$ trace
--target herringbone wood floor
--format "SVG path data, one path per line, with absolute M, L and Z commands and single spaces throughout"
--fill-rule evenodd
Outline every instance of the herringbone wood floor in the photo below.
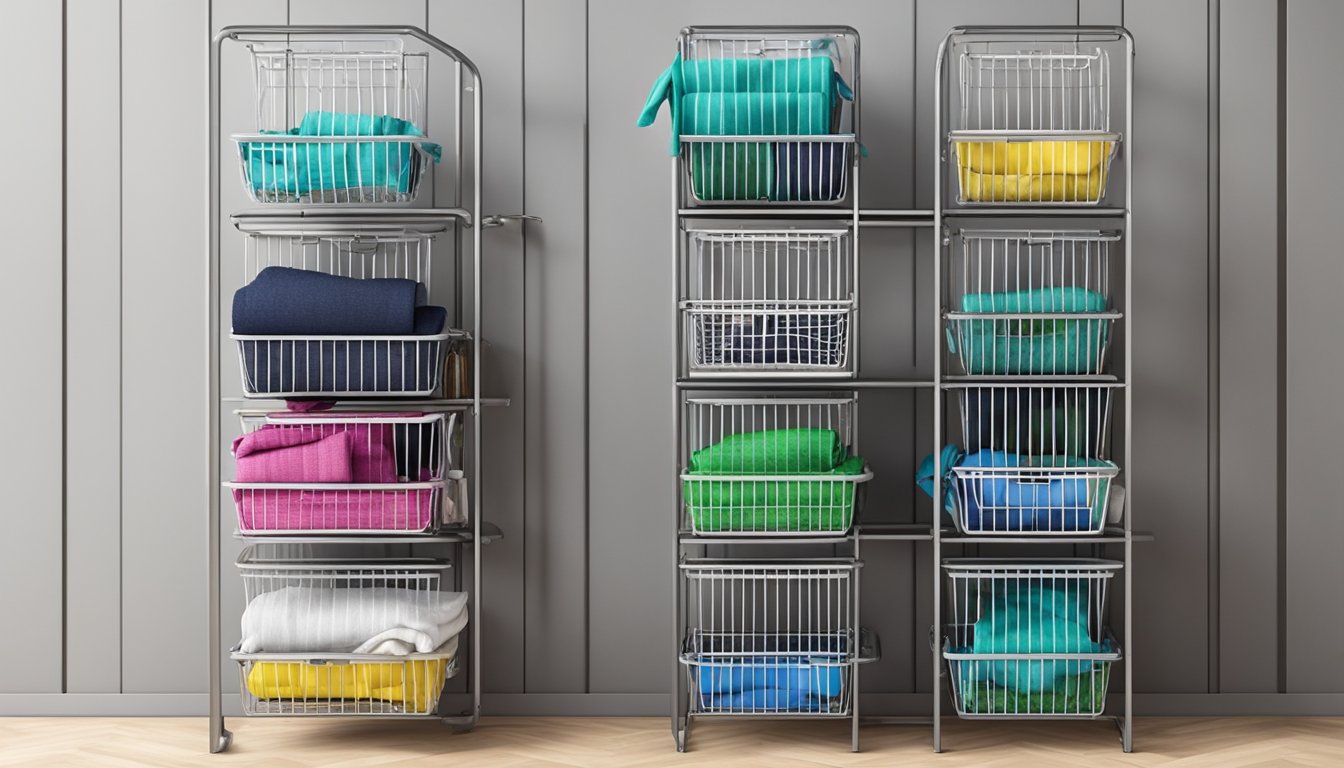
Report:
M 675 752 L 665 718 L 498 718 L 487 718 L 473 734 L 454 734 L 433 723 L 233 718 L 228 722 L 236 737 L 229 753 L 207 755 L 204 718 L 0 718 L 0 766 L 240 766 L 350 768 L 357 766 L 571 766 L 577 768 L 612 766 L 757 766 L 772 768 L 831 766 L 1112 766 L 1344 766 L 1344 718 L 1144 718 L 1136 722 L 1136 753 L 1123 755 L 1111 722 L 1021 723 L 946 721 L 943 755 L 930 753 L 928 726 L 873 725 L 862 728 L 864 753 L 849 754 L 846 723 L 703 722 L 696 725 L 689 753 Z

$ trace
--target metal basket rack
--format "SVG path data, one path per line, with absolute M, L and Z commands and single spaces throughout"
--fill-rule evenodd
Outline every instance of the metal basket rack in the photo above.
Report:
M 680 136 L 684 173 L 679 176 L 684 198 L 694 206 L 742 206 L 845 205 L 856 183 L 858 116 L 858 33 L 848 28 L 690 28 L 684 29 L 678 44 L 678 81 L 684 84 L 684 94 L 674 92 L 682 118 Z
M 686 27 L 676 45 L 681 117 L 674 126 L 672 263 L 676 369 L 674 417 L 677 451 L 674 527 L 677 552 L 672 730 L 677 751 L 686 751 L 693 722 L 703 718 L 847 719 L 852 750 L 859 749 L 859 668 L 880 654 L 880 643 L 859 623 L 859 534 L 855 519 L 873 471 L 858 458 L 858 391 L 847 383 L 860 377 L 859 342 L 859 35 L 852 27 Z M 829 544 L 839 560 L 817 561 L 814 550 L 793 548 Z
M 935 522 L 950 512 L 950 525 L 934 524 L 934 604 L 934 690 L 947 689 L 960 718 L 1102 718 L 1110 694 L 1124 752 L 1133 750 L 1132 665 L 1120 650 L 1132 646 L 1133 544 L 1146 536 L 1132 530 L 1131 352 L 1126 325 L 1132 314 L 1133 38 L 1122 27 L 965 27 L 952 28 L 939 47 L 935 70 L 935 203 L 938 354 L 935 358 L 935 444 L 945 432 L 955 446 L 934 452 L 931 496 Z M 1063 546 L 1071 556 L 1083 545 L 1094 559 L 1003 560 L 991 548 L 1002 544 Z M 943 695 L 933 699 L 934 750 L 941 752 Z M 1123 579 L 1119 605 L 1108 605 L 1108 588 Z M 1112 613 L 1123 630 L 1119 640 L 1108 632 Z
M 503 534 L 483 519 L 481 410 L 508 400 L 482 397 L 479 344 L 469 352 L 470 387 L 465 396 L 440 397 L 444 346 L 468 337 L 479 340 L 482 324 L 482 227 L 528 217 L 481 215 L 482 86 L 478 68 L 461 52 L 413 26 L 228 26 L 217 33 L 210 50 L 209 147 L 209 462 L 210 750 L 226 750 L 232 737 L 225 727 L 222 662 L 237 665 L 244 715 L 419 717 L 470 730 L 478 723 L 481 697 L 481 626 L 474 620 L 439 646 L 404 655 L 347 652 L 351 648 L 239 648 L 225 653 L 227 624 L 221 616 L 222 504 L 232 494 L 239 517 L 239 571 L 247 601 L 288 589 L 326 590 L 327 597 L 354 600 L 368 590 L 422 597 L 431 603 L 457 594 L 471 614 L 480 611 L 483 545 Z M 239 263 L 244 284 L 269 267 L 286 267 L 360 279 L 391 277 L 415 280 L 447 310 L 447 330 L 438 334 L 400 337 L 231 335 L 224 324 L 223 272 Z M 348 448 L 350 482 L 276 482 L 255 464 L 243 480 L 222 466 L 223 414 L 231 403 L 282 398 L 337 400 L 328 412 L 284 413 L 265 401 L 237 411 L 243 434 L 280 429 Z M 230 141 L 241 159 L 244 193 L 260 207 L 233 213 L 238 262 L 224 264 L 220 202 Z M 245 69 L 252 74 L 255 98 L 248 132 L 227 134 L 221 98 L 227 74 Z M 445 144 L 426 137 L 430 72 L 451 103 L 450 117 L 435 125 Z M 225 369 L 236 363 L 242 375 L 241 398 L 226 396 Z M 434 180 L 436 207 L 412 207 Z M 303 608 L 292 606 L 286 620 L 306 627 Z M 432 180 L 439 155 L 447 170 Z M 237 344 L 237 354 L 223 354 L 223 344 Z M 371 525 L 361 512 L 383 513 Z
M 834 228 L 706 228 L 687 231 L 694 254 L 688 284 L 691 293 L 681 304 L 689 371 L 694 376 L 733 375 L 747 372 L 788 376 L 803 372 L 841 376 L 853 375 L 850 330 L 857 307 L 855 280 L 857 271 L 849 226 Z

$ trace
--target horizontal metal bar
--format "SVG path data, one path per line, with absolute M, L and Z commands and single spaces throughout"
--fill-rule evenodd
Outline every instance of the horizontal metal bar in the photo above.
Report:
M 401 532 L 385 534 L 345 534 L 338 532 L 315 534 L 288 534 L 270 535 L 235 533 L 235 538 L 247 544 L 367 544 L 376 545 L 399 544 L 423 544 L 427 545 L 468 543 L 473 540 L 473 531 L 467 529 L 418 534 Z M 494 523 L 480 521 L 481 541 L 486 544 L 505 538 L 502 530 Z
M 1107 528 L 1099 535 L 1033 536 L 1028 535 L 1010 536 L 986 536 L 961 534 L 950 528 L 944 528 L 941 537 L 941 542 L 946 545 L 995 544 L 1039 544 L 1054 545 L 1121 544 L 1127 541 L 1138 542 L 1151 542 L 1156 538 L 1152 533 L 1142 532 L 1132 532 L 1127 534 L 1120 528 Z
M 755 38 L 776 34 L 821 35 L 827 34 L 858 35 L 857 29 L 847 26 L 765 25 L 719 25 L 715 26 L 686 26 L 681 31 L 682 36 L 694 36 L 701 39 L 720 39 L 716 36 L 723 36 L 723 39 L 740 39 L 744 36 Z
M 1120 133 L 1103 131 L 1055 131 L 1039 129 L 964 129 L 948 131 L 948 141 L 986 142 L 995 141 L 1004 141 L 1010 143 L 1018 143 L 1036 141 L 1077 141 L 1081 142 L 1098 141 L 1120 142 L 1123 138 Z
M 1120 383 L 1117 376 L 1110 374 L 1096 374 L 1092 375 L 1078 374 L 1057 375 L 1041 374 L 1022 374 L 1020 375 L 983 375 L 975 376 L 963 375 L 947 376 L 939 386 L 943 388 L 962 388 L 979 384 L 990 384 L 1055 385 Z
M 679 542 L 684 546 L 737 545 L 774 544 L 801 545 L 842 545 L 854 542 L 853 528 L 850 532 L 845 534 L 829 535 L 822 533 L 791 535 L 766 534 L 759 536 L 747 536 L 731 533 L 720 535 L 697 535 L 689 530 L 682 530 L 679 536 Z
M 401 411 L 424 413 L 436 413 L 466 410 L 472 407 L 475 401 L 469 397 L 458 399 L 428 399 L 388 400 L 368 399 L 350 400 L 336 403 L 331 410 L 322 413 L 338 413 L 343 411 L 366 412 L 373 408 L 390 412 Z M 286 406 L 283 399 L 231 397 L 220 398 L 224 403 L 246 403 L 255 407 L 244 410 L 249 413 L 256 412 L 260 415 L 281 411 Z M 511 399 L 506 397 L 485 397 L 480 399 L 482 407 L 507 407 L 511 405 Z M 278 405 L 269 409 L 256 403 L 274 402 Z
M 830 134 L 762 135 L 714 135 L 682 134 L 679 139 L 687 144 L 751 143 L 854 143 L 856 139 L 855 134 Z
M 880 524 L 862 524 L 857 527 L 858 539 L 866 541 L 923 541 L 932 540 L 933 534 L 931 527 L 925 524 L 878 523 Z
M 1008 203 L 995 203 L 981 206 L 970 205 L 963 207 L 945 208 L 942 215 L 946 217 L 966 218 L 973 217 L 1019 217 L 1042 218 L 1087 217 L 1122 217 L 1126 215 L 1125 208 L 1096 206 L 1085 204 L 1072 206 L 1048 207 L 1030 207 L 1032 203 L 1023 203 L 1020 208 Z
M 932 388 L 937 385 L 933 380 L 861 379 L 827 380 L 819 379 L 769 379 L 763 378 L 745 379 L 688 379 L 682 378 L 677 380 L 676 386 L 681 389 L 699 389 L 703 390 L 734 389 L 904 389 Z
M 454 220 L 463 220 L 470 224 L 472 213 L 465 208 L 414 208 L 341 206 L 337 208 L 316 208 L 299 204 L 275 204 L 260 208 L 245 209 L 234 214 L 229 218 L 239 230 L 247 232 L 266 226 L 322 224 L 356 233 L 370 229 L 399 227 L 410 228 L 420 225 L 433 225 L 444 228 Z

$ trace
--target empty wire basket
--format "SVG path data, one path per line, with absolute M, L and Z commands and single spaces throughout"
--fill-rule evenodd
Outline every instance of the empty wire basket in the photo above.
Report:
M 1000 35 L 978 36 L 953 34 L 948 45 L 948 66 L 956 66 L 958 88 L 950 96 L 948 146 L 955 163 L 959 203 L 970 205 L 1096 205 L 1105 198 L 1111 164 L 1121 144 L 1122 135 L 1111 131 L 1113 65 L 1110 41 L 1090 41 L 1075 35 L 1043 36 L 1028 41 Z M 1125 57 L 1115 55 L 1121 68 Z
M 845 716 L 850 712 L 853 665 L 876 654 L 872 643 L 860 643 L 860 633 L 855 623 L 854 583 L 859 562 L 844 560 L 810 561 L 771 561 L 687 560 L 680 565 L 688 584 L 687 622 L 688 632 L 680 660 L 687 672 L 691 714 L 704 715 Z
M 441 147 L 424 137 L 425 116 L 426 54 L 405 51 L 397 37 L 347 40 L 249 44 L 255 69 L 256 133 L 234 135 L 245 188 L 254 201 L 261 203 L 342 203 L 375 204 L 413 201 L 431 163 L 439 161 Z
M 850 170 L 855 158 L 857 118 L 851 86 L 857 82 L 858 34 L 849 28 L 779 30 L 763 33 L 727 28 L 691 28 L 683 31 L 670 88 L 674 119 L 678 119 L 687 194 L 696 204 L 829 204 L 843 202 L 848 196 Z
M 1123 315 L 1110 309 L 1113 270 L 1112 245 L 1119 240 L 1119 234 L 1093 231 L 967 230 L 953 235 L 950 256 L 946 319 L 950 369 L 968 375 L 1100 375 L 1106 372 L 1114 322 Z
M 425 286 L 432 285 L 433 248 L 439 233 L 414 231 L 397 228 L 382 230 L 371 227 L 359 232 L 339 227 L 327 229 L 311 227 L 303 229 L 272 229 L 248 232 L 245 242 L 243 264 L 243 281 L 250 282 L 266 267 L 283 267 L 301 269 L 354 278 L 402 278 L 414 280 Z
M 986 385 L 954 384 L 964 455 L 947 473 L 953 517 L 960 532 L 978 535 L 1056 534 L 1061 535 L 1100 534 L 1108 522 L 1117 522 L 1122 504 L 1111 505 L 1112 495 L 1120 492 L 1115 481 L 1121 470 L 1108 458 L 1112 403 L 1116 385 Z
M 949 622 L 942 652 L 949 665 L 951 693 L 959 715 L 965 718 L 1091 718 L 1103 714 L 1111 664 L 1121 658 L 1120 649 L 1106 627 L 1107 586 L 1123 564 L 1111 561 L 1072 559 L 1019 561 L 949 560 L 943 562 L 948 581 Z
M 853 524 L 861 485 L 873 477 L 863 459 L 855 454 L 855 398 L 818 398 L 761 397 L 757 398 L 694 398 L 686 400 L 687 466 L 681 475 L 683 503 L 689 527 L 697 535 L 745 535 L 778 536 L 847 532 Z
M 237 479 L 225 485 L 232 490 L 240 532 L 259 536 L 304 533 L 378 533 L 431 531 L 450 521 L 443 520 L 445 477 L 451 466 L 448 442 L 457 414 L 285 413 L 241 415 L 244 434 L 233 442 Z
M 855 257 L 850 229 L 844 227 L 788 230 L 752 229 L 698 229 L 687 232 L 694 252 L 688 279 L 688 297 L 682 304 L 689 372 L 699 376 L 755 374 L 799 375 L 804 374 L 847 376 L 853 373 L 850 333 L 857 304 L 855 282 Z
M 466 594 L 440 591 L 449 564 L 432 559 L 366 560 L 278 556 L 285 548 L 276 546 L 272 552 L 258 553 L 256 547 L 247 548 L 238 560 L 247 606 L 242 618 L 242 638 L 231 656 L 239 664 L 244 712 L 257 715 L 422 715 L 434 712 L 445 680 L 456 672 L 457 635 L 466 624 Z

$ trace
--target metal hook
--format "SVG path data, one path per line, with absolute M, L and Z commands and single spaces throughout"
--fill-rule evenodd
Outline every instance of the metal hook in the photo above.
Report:
M 542 219 L 537 216 L 522 214 L 492 214 L 483 217 L 480 222 L 482 228 L 488 228 L 502 226 L 509 221 L 529 221 L 542 223 Z

